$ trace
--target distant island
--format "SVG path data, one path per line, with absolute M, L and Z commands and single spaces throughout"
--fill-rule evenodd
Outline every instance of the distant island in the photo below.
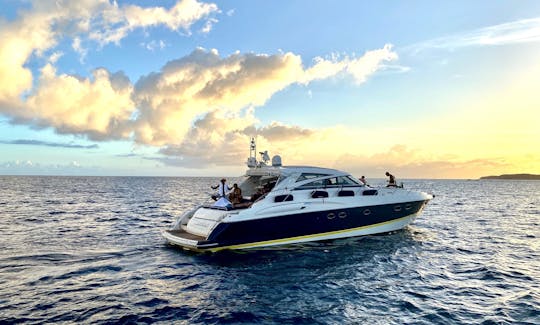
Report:
M 494 176 L 486 176 L 479 178 L 482 179 L 492 179 L 513 180 L 540 180 L 540 175 L 530 174 L 502 174 L 504 175 Z

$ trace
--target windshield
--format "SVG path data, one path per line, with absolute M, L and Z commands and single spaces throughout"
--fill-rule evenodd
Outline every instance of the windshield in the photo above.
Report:
M 282 181 L 283 180 L 278 180 L 278 176 L 248 176 L 239 186 L 242 191 L 242 196 L 251 196 L 256 193 L 261 192 L 266 193 L 272 190 L 272 188 L 276 185 L 278 181 Z

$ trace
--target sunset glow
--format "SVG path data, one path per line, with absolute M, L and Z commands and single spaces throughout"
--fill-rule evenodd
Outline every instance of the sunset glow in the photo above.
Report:
M 318 165 L 342 169 L 371 178 L 382 178 L 387 169 L 402 178 L 470 178 L 508 173 L 540 173 L 540 1 L 469 2 L 460 1 L 443 4 L 423 0 L 414 3 L 339 1 L 244 2 L 183 0 L 154 2 L 94 0 L 76 1 L 36 0 L 4 2 L 0 21 L 0 174 L 217 176 L 242 174 L 251 136 L 256 137 L 258 149 L 281 155 L 285 164 Z

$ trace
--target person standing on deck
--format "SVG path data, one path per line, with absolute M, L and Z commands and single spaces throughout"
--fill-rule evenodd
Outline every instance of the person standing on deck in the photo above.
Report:
M 226 198 L 227 196 L 226 194 L 231 190 L 233 189 L 228 186 L 228 185 L 225 178 L 222 178 L 219 185 L 213 186 L 210 187 L 213 189 L 218 189 L 218 191 L 217 195 L 213 195 L 212 198 L 217 201 L 219 198 L 224 197 Z

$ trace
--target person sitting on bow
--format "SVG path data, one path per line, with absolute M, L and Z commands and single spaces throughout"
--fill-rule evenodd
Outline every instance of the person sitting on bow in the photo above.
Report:
M 235 182 L 233 185 L 233 187 L 231 192 L 229 195 L 229 200 L 233 205 L 242 203 L 243 198 L 242 196 L 242 192 L 241 190 Z
M 394 175 L 393 175 L 388 172 L 386 172 L 385 175 L 389 177 L 388 183 L 387 187 L 397 187 L 397 185 Z
M 359 178 L 360 182 L 365 186 L 369 186 L 365 177 L 366 176 L 361 176 L 361 178 Z

